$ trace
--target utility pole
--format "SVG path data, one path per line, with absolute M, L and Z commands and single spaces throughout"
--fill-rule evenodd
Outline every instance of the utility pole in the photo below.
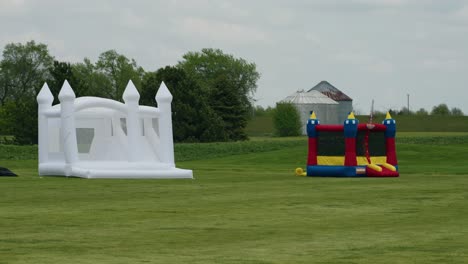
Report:
M 410 105 L 409 96 L 411 95 L 407 94 L 407 113 L 410 114 Z

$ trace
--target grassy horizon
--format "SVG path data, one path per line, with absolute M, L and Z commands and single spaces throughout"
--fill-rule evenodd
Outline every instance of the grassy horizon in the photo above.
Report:
M 397 131 L 400 132 L 463 132 L 468 132 L 468 116 L 435 116 L 429 115 L 425 116 L 411 115 L 394 115 L 393 117 L 397 123 Z M 248 123 L 246 129 L 246 133 L 251 136 L 270 136 L 274 135 L 274 128 L 271 114 L 264 114 L 266 115 L 254 116 Z M 368 122 L 370 116 L 360 115 L 355 117 L 363 123 Z M 374 123 L 381 123 L 385 116 L 374 116 Z

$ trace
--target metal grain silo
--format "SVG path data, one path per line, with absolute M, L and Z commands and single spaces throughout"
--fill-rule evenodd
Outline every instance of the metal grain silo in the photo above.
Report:
M 341 91 L 326 81 L 322 81 L 312 88 L 307 92 L 316 91 L 320 92 L 328 97 L 333 100 L 339 103 L 337 111 L 338 117 L 337 123 L 343 123 L 345 119 L 346 119 L 348 115 L 353 109 L 352 103 L 352 99 Z
M 339 120 L 338 119 L 338 108 L 339 104 L 325 95 L 318 91 L 314 91 L 306 92 L 302 91 L 298 91 L 293 94 L 285 98 L 282 102 L 292 103 L 297 109 L 300 115 L 302 123 L 302 132 L 305 136 L 306 132 L 306 124 L 309 117 L 311 111 L 314 111 L 322 124 L 337 124 Z

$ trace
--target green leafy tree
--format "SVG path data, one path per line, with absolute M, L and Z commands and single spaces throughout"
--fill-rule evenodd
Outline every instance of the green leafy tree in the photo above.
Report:
M 9 129 L 9 125 L 7 120 L 6 119 L 7 114 L 5 105 L 1 105 L 0 108 L 0 136 L 10 135 Z
M 136 87 L 141 87 L 141 83 L 144 73 L 143 68 L 137 65 L 136 61 L 133 59 L 129 59 L 123 55 L 119 54 L 114 50 L 110 50 L 102 53 L 99 57 L 94 69 L 99 73 L 100 73 L 107 77 L 111 84 L 110 89 L 106 91 L 108 93 L 106 97 L 111 98 L 115 100 L 122 100 L 122 95 L 127 85 L 129 80 L 132 80 Z
M 228 139 L 233 141 L 244 140 L 248 138 L 245 132 L 245 128 L 247 124 L 247 118 L 246 109 L 241 107 L 241 100 L 236 92 L 236 89 L 231 86 L 235 84 L 227 78 L 229 77 L 225 75 L 220 75 L 213 84 L 215 88 L 211 97 L 210 104 L 213 109 L 221 118 L 223 122 L 223 127 Z
M 256 106 L 254 110 L 254 116 L 271 116 L 273 113 L 274 108 L 273 108 L 270 106 L 269 106 L 266 108 L 265 108 L 261 106 Z
M 201 52 L 189 52 L 183 55 L 183 61 L 179 62 L 178 66 L 186 71 L 187 74 L 195 79 L 205 91 L 210 92 L 214 89 L 214 85 L 218 77 L 224 75 L 232 82 L 231 86 L 235 88 L 241 97 L 242 103 L 245 106 L 250 106 L 251 99 L 257 87 L 257 82 L 260 76 L 256 69 L 256 65 L 241 58 L 236 58 L 232 55 L 223 53 L 223 51 L 219 49 L 210 49 L 206 48 L 201 50 Z
M 6 73 L 5 74 L 1 67 L 1 62 L 0 64 L 0 107 L 5 104 L 5 103 L 10 95 L 11 86 L 9 85 L 8 81 L 8 77 Z
M 98 71 L 93 63 L 86 57 L 82 63 L 77 63 L 72 65 L 72 74 L 74 77 L 74 82 L 70 84 L 74 90 L 78 90 L 77 94 L 90 96 L 94 96 L 106 98 L 113 98 L 109 96 L 113 94 L 113 89 L 111 80 L 103 73 Z
M 428 111 L 423 108 L 419 108 L 421 109 L 417 110 L 415 114 L 421 116 L 425 116 L 429 114 Z
M 54 96 L 54 100 L 53 104 L 59 104 L 58 95 L 63 84 L 66 79 L 70 84 L 74 91 L 77 97 L 85 95 L 84 91 L 80 87 L 79 82 L 76 78 L 73 73 L 72 66 L 70 63 L 66 62 L 54 61 L 53 66 L 50 71 L 50 78 L 47 83 L 51 91 Z
M 22 145 L 26 145 L 37 144 L 37 130 L 38 132 L 37 119 L 38 115 L 37 108 L 38 110 L 37 104 L 35 100 L 22 100 L 18 101 L 9 101 L 2 106 L 2 111 L 0 111 L 0 119 L 5 127 L 2 128 L 2 133 L 14 136 L 14 143 Z
M 398 115 L 411 115 L 414 113 L 411 111 L 406 107 L 402 107 L 400 111 L 399 110 Z
M 431 115 L 441 115 L 443 116 L 450 115 L 450 111 L 447 105 L 445 104 L 439 104 L 438 106 L 434 106 L 431 112 Z
M 34 98 L 39 91 L 43 84 L 50 76 L 50 70 L 53 64 L 53 57 L 49 53 L 46 44 L 36 44 L 33 40 L 25 44 L 17 43 L 7 44 L 3 51 L 3 58 L 0 63 L 0 106 L 10 100 L 16 101 Z
M 230 98 L 237 97 L 232 101 L 237 104 L 236 109 L 245 116 L 240 120 L 233 122 L 236 124 L 242 124 L 249 116 L 252 111 L 253 94 L 256 90 L 257 86 L 257 82 L 260 76 L 256 69 L 256 65 L 241 58 L 235 58 L 234 56 L 224 53 L 218 49 L 203 49 L 199 52 L 189 52 L 183 55 L 183 60 L 179 62 L 177 66 L 185 71 L 189 77 L 193 78 L 200 86 L 203 92 L 207 97 L 209 102 L 217 102 L 217 109 L 224 108 L 219 104 L 226 104 L 225 109 L 232 107 L 232 102 L 222 101 L 216 97 L 222 95 L 227 97 L 227 92 L 218 84 L 222 81 L 225 86 L 232 90 L 228 93 Z M 231 135 L 228 139 L 235 140 L 245 138 L 243 132 L 236 136 Z M 217 90 L 222 88 L 222 92 Z
M 300 130 L 302 125 L 300 119 L 299 113 L 295 107 L 290 103 L 277 103 L 276 107 L 273 113 L 273 123 L 275 130 L 276 135 L 281 137 L 290 136 L 297 136 L 301 134 Z
M 463 116 L 464 114 L 461 109 L 460 109 L 456 107 L 455 107 L 453 108 L 452 108 L 450 112 L 452 114 L 450 115 L 457 116 Z
M 140 103 L 144 105 L 154 106 L 156 104 L 155 100 L 155 96 L 163 80 L 173 96 L 172 106 L 173 116 L 173 126 L 174 140 L 177 142 L 197 142 L 224 141 L 226 138 L 222 125 L 222 120 L 209 106 L 199 85 L 193 79 L 189 78 L 183 70 L 175 67 L 168 66 L 155 72 L 147 72 L 143 78 L 140 96 Z
M 0 63 L 0 105 L 2 108 L 0 112 L 0 118 L 2 121 L 2 133 L 7 133 L 14 136 L 15 142 L 19 144 L 33 144 L 37 143 L 37 109 L 36 96 L 45 81 L 50 79 L 50 73 L 53 63 L 53 58 L 49 53 L 46 44 L 36 44 L 33 40 L 25 44 L 17 43 L 7 44 L 3 51 L 3 58 Z

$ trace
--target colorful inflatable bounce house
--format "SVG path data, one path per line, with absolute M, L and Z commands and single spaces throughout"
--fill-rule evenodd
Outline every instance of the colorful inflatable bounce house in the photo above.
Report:
M 308 151 L 307 168 L 305 173 L 301 168 L 296 168 L 296 174 L 303 176 L 358 177 L 398 177 L 399 175 L 395 144 L 396 126 L 394 121 L 388 112 L 382 124 L 373 124 L 372 122 L 365 124 L 359 124 L 352 111 L 342 125 L 321 125 L 314 112 L 311 112 L 311 116 L 307 123 L 308 145 Z

